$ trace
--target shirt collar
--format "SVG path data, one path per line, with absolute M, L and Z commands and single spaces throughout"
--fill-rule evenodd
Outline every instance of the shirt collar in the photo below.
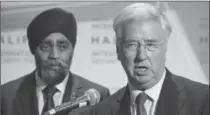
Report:
M 144 91 L 144 93 L 145 93 L 151 98 L 152 98 L 153 101 L 157 101 L 159 97 L 161 89 L 162 89 L 162 86 L 166 75 L 166 71 L 165 68 L 162 76 L 160 80 L 156 85 L 151 88 Z M 135 102 L 135 100 L 139 93 L 143 92 L 143 91 L 135 89 L 130 83 L 128 84 L 130 92 L 131 104 L 134 104 Z
M 36 82 L 37 90 L 42 91 L 47 85 L 45 82 L 41 80 L 41 79 L 38 75 L 37 70 L 35 73 L 35 78 Z M 65 91 L 66 86 L 68 81 L 69 75 L 69 73 L 68 73 L 65 78 L 62 82 L 54 86 L 62 93 L 66 92 Z

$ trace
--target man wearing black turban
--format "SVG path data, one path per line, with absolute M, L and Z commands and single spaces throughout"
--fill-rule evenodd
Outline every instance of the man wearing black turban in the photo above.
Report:
M 69 12 L 63 10 L 59 8 L 54 8 L 43 12 L 34 18 L 27 28 L 27 34 L 30 51 L 34 55 L 36 64 L 36 68 L 33 72 L 18 79 L 10 82 L 1 86 L 2 91 L 1 102 L 1 115 L 40 115 L 46 112 L 52 108 L 65 102 L 74 101 L 78 97 L 84 94 L 85 91 L 91 88 L 94 88 L 99 91 L 101 97 L 100 101 L 103 100 L 110 95 L 108 89 L 72 73 L 69 70 L 71 63 L 76 42 L 77 30 L 77 26 L 75 18 L 73 14 Z M 70 111 L 66 111 L 64 114 Z

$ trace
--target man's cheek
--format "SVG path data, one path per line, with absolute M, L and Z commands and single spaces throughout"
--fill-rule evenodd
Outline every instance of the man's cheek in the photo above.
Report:
M 164 65 L 163 61 L 164 63 L 164 59 L 162 55 L 156 55 L 158 56 L 153 57 L 150 62 L 151 62 L 151 66 L 154 71 L 157 71 L 155 70 L 160 69 L 161 65 Z
M 126 62 L 124 62 L 126 67 L 131 73 L 132 74 L 133 73 L 134 61 L 134 60 L 130 58 L 126 58 L 124 61 Z

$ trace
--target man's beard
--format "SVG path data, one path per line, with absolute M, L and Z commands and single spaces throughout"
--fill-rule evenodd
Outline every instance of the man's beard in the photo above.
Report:
M 51 85 L 55 85 L 61 83 L 65 78 L 69 71 L 69 67 L 66 63 L 65 65 L 58 62 L 56 63 L 58 64 L 54 64 L 47 62 L 45 62 L 41 65 L 36 67 L 38 67 L 37 70 L 38 68 L 38 73 L 40 77 L 46 84 Z M 55 65 L 57 66 L 52 66 Z
M 54 85 L 58 84 L 63 81 L 68 73 L 65 71 L 61 69 L 56 70 L 49 68 L 44 68 L 39 70 L 39 75 L 44 82 L 49 85 Z

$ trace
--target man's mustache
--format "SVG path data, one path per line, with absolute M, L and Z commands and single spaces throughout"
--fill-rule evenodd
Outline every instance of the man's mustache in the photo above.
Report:
M 54 66 L 67 67 L 68 65 L 69 64 L 62 62 L 64 61 L 57 60 L 55 61 L 45 61 L 44 65 L 47 66 Z

